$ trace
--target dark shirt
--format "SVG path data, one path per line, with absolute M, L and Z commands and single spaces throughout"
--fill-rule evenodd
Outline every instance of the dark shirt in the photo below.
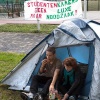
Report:
M 52 77 L 53 77 L 55 69 L 61 69 L 62 65 L 61 61 L 58 59 L 56 57 L 52 64 L 46 64 L 45 69 L 46 71 L 44 73 L 40 74 L 41 76 Z
M 74 93 L 72 92 L 77 92 L 74 94 L 79 94 L 79 92 L 82 87 L 84 83 L 84 80 L 83 75 L 79 67 L 78 67 L 76 71 L 75 69 L 75 75 L 74 73 L 75 77 L 75 80 L 73 84 L 72 84 L 67 92 L 67 94 L 71 95 L 72 94 Z M 61 86 L 64 81 L 65 81 L 64 76 L 64 72 L 63 74 L 64 70 L 64 67 L 63 67 L 60 72 L 58 80 L 56 86 L 57 91 L 60 84 Z

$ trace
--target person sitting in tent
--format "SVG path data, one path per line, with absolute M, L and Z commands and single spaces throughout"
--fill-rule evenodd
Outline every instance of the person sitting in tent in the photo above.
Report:
M 41 98 L 43 100 L 45 96 L 46 96 L 49 91 L 49 87 L 51 83 L 51 82 L 55 83 L 55 81 L 57 78 L 59 73 L 62 66 L 62 62 L 57 58 L 56 59 L 56 54 L 55 54 L 56 52 L 54 47 L 48 47 L 46 51 L 46 59 L 43 60 L 41 65 L 40 69 L 39 73 L 40 72 L 38 75 L 34 75 L 32 79 L 32 82 L 30 88 L 30 92 L 28 93 L 22 92 L 21 94 L 21 98 L 22 96 L 23 100 L 28 100 L 30 98 L 33 100 L 35 100 L 34 97 L 35 99 L 38 93 L 38 86 L 41 82 L 41 84 L 45 84 L 42 90 L 39 94 L 39 98 Z
M 80 69 L 77 64 L 76 60 L 74 58 L 70 57 L 66 58 L 63 62 L 63 64 L 64 68 L 63 66 L 60 72 L 59 76 L 57 80 L 56 87 L 55 87 L 57 91 L 59 91 L 64 95 L 62 99 L 63 100 L 77 100 L 77 98 L 81 90 L 84 83 L 84 77 Z

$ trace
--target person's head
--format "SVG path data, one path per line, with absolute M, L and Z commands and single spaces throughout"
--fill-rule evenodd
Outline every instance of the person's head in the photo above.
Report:
M 47 59 L 51 61 L 55 58 L 55 54 L 56 52 L 54 47 L 48 47 L 46 51 L 46 55 Z
M 63 64 L 66 70 L 69 71 L 73 69 L 76 70 L 77 68 L 77 64 L 76 60 L 72 57 L 70 57 L 66 58 L 63 62 Z

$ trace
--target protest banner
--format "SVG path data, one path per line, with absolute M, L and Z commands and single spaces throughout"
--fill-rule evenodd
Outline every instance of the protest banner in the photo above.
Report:
M 32 0 L 30 1 L 25 1 L 24 4 L 24 10 L 25 20 L 37 20 L 37 19 L 41 21 L 52 21 L 61 20 L 65 20 L 71 18 L 82 17 L 82 7 L 81 0 L 73 0 L 57 1 L 48 1 L 36 0 Z

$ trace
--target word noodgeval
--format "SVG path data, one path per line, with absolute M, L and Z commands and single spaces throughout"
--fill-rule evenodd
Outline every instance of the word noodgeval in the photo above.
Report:
M 35 2 L 30 2 L 32 1 L 28 2 L 27 1 L 27 6 L 30 7 L 41 7 L 52 8 L 56 8 L 58 6 L 57 3 L 53 3 L 52 1 L 52 3 L 48 2 L 37 2 L 39 1 Z

